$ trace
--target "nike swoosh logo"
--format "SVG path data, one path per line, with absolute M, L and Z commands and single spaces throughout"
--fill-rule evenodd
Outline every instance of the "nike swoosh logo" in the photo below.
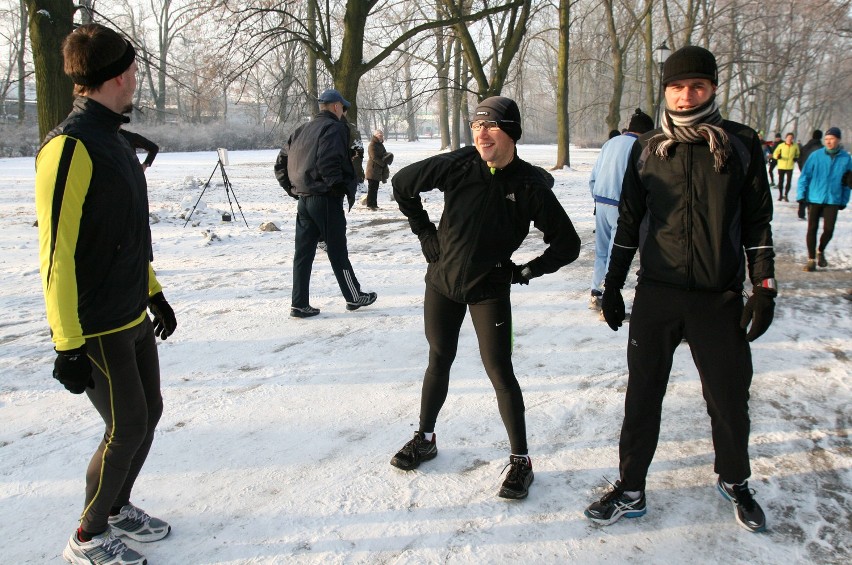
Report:
M 499 322 L 495 324 L 496 326 L 500 326 L 504 324 L 506 322 Z

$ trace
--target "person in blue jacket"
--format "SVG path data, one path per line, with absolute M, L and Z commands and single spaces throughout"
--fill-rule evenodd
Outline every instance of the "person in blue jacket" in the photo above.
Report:
M 840 146 L 841 130 L 837 127 L 830 127 L 824 135 L 824 147 L 811 154 L 802 170 L 798 181 L 797 200 L 808 204 L 808 225 L 806 239 L 808 260 L 803 270 L 809 272 L 815 271 L 817 267 L 824 268 L 828 266 L 824 251 L 833 235 L 839 209 L 843 210 L 849 202 L 852 183 L 852 156 Z M 817 234 L 820 218 L 823 218 L 823 230 L 817 248 Z
M 621 193 L 622 182 L 633 144 L 638 137 L 654 128 L 653 119 L 638 108 L 630 120 L 627 132 L 612 138 L 604 144 L 590 176 L 589 185 L 596 209 L 595 220 L 595 261 L 593 271 L 589 309 L 600 312 L 603 292 L 603 284 L 607 269 L 618 218 L 618 206 Z

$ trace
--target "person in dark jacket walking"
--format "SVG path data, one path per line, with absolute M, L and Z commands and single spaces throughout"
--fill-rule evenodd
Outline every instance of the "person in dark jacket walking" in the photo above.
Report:
M 366 176 L 368 184 L 368 190 L 366 206 L 371 210 L 378 210 L 377 195 L 380 182 L 385 183 L 389 177 L 389 165 L 393 159 L 393 154 L 386 151 L 384 144 L 384 133 L 381 129 L 377 129 L 373 133 L 368 149 L 368 159 L 367 163 Z
M 695 361 L 711 421 L 718 491 L 733 504 L 737 522 L 753 532 L 765 529 L 765 516 L 747 483 L 750 473 L 748 442 L 750 427 L 748 404 L 753 368 L 749 344 L 767 330 L 774 316 L 775 283 L 773 242 L 771 229 L 772 203 L 759 137 L 750 127 L 722 119 L 715 99 L 718 77 L 715 56 L 703 48 L 688 45 L 672 54 L 662 67 L 666 106 L 661 127 L 642 136 L 635 142 L 623 181 L 617 229 L 601 307 L 608 325 L 616 331 L 624 320 L 624 303 L 621 293 L 635 252 L 640 251 L 640 271 L 630 323 L 627 359 L 629 373 L 620 443 L 620 480 L 599 500 L 585 510 L 586 517 L 600 524 L 610 524 L 622 517 L 639 517 L 647 512 L 644 493 L 647 473 L 657 445 L 663 401 L 676 347 L 686 339 Z M 742 297 L 747 258 L 753 293 L 744 306 Z
M 78 530 L 71 535 L 62 556 L 71 563 L 143 564 L 146 558 L 126 546 L 119 536 L 145 542 L 159 540 L 170 533 L 170 525 L 145 513 L 130 502 L 131 492 L 152 445 L 155 429 L 163 410 L 156 336 L 164 340 L 176 330 L 177 321 L 151 266 L 152 251 L 146 179 L 134 151 L 119 128 L 127 122 L 136 83 L 135 51 L 131 44 L 113 30 L 95 23 L 81 26 L 65 38 L 63 45 L 64 71 L 75 82 L 75 100 L 71 114 L 47 136 L 36 157 L 36 202 L 40 247 L 40 267 L 47 314 L 56 353 L 53 376 L 73 394 L 85 393 L 106 424 L 104 436 L 90 461 L 86 474 L 85 502 Z
M 511 362 L 512 328 L 510 284 L 528 284 L 531 279 L 554 272 L 578 257 L 581 242 L 571 221 L 551 189 L 555 181 L 549 173 L 518 158 L 515 144 L 522 134 L 520 114 L 515 102 L 500 95 L 482 100 L 471 123 L 475 145 L 406 166 L 393 177 L 392 184 L 397 203 L 418 238 L 428 264 L 424 305 L 425 334 L 429 345 L 429 362 L 423 380 L 419 427 L 413 438 L 390 460 L 392 465 L 407 471 L 438 455 L 434 427 L 448 392 L 450 369 L 456 354 L 460 327 L 469 308 L 476 333 L 483 363 L 497 395 L 498 408 L 509 437 L 511 451 L 508 474 L 499 491 L 500 497 L 518 499 L 526 497 L 534 475 L 527 447 L 523 396 Z M 541 255 L 519 266 L 511 258 L 527 236 L 532 221 L 549 245 Z M 420 194 L 436 188 L 444 193 L 444 212 L 437 228 L 423 208 Z
M 802 171 L 810 155 L 815 151 L 823 147 L 822 138 L 823 132 L 818 129 L 813 132 L 812 137 L 800 150 L 800 157 L 798 161 L 799 170 Z M 798 219 L 806 220 L 807 203 L 803 200 L 798 200 Z
M 349 104 L 336 89 L 327 89 L 319 98 L 320 111 L 312 120 L 298 128 L 290 137 L 279 155 L 274 168 L 278 182 L 291 196 L 298 199 L 293 267 L 293 285 L 290 315 L 299 319 L 318 315 L 321 311 L 309 304 L 309 288 L 312 266 L 318 243 L 324 241 L 331 266 L 346 302 L 346 309 L 352 311 L 374 303 L 377 297 L 375 292 L 362 292 L 361 288 L 348 257 L 345 216 L 343 209 L 343 197 L 348 198 L 351 207 L 355 195 L 356 181 L 350 151 L 348 126 L 340 120 Z

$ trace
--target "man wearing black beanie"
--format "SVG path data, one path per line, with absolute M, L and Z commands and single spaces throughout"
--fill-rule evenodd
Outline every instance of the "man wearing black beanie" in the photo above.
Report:
M 509 437 L 511 451 L 507 475 L 498 493 L 501 498 L 524 499 L 533 480 L 532 464 L 528 453 L 523 395 L 512 365 L 512 315 L 509 289 L 513 283 L 525 285 L 537 277 L 554 272 L 579 257 L 580 241 L 574 226 L 551 189 L 555 181 L 549 173 L 518 158 L 516 144 L 522 133 L 520 112 L 514 100 L 496 95 L 480 102 L 470 122 L 475 145 L 429 158 L 401 169 L 392 179 L 395 199 L 420 242 L 427 265 L 424 307 L 425 334 L 429 345 L 429 360 L 423 381 L 418 431 L 391 460 L 392 465 L 407 472 L 438 455 L 434 427 L 448 392 L 450 370 L 456 354 L 460 328 L 469 309 L 478 339 L 481 358 L 497 395 L 498 409 Z M 543 234 L 548 245 L 542 254 L 518 266 L 511 257 L 526 239 L 532 221 Z M 436 188 L 444 193 L 443 214 L 437 228 L 423 207 L 420 194 Z
M 618 223 L 603 294 L 602 311 L 609 326 L 617 331 L 626 317 L 622 292 L 634 255 L 639 251 L 640 269 L 630 322 L 627 358 L 629 374 L 619 448 L 620 477 L 611 490 L 585 510 L 586 517 L 600 524 L 610 524 L 623 517 L 637 517 L 646 513 L 645 480 L 658 442 L 663 400 L 676 346 L 687 340 L 698 371 L 711 422 L 718 490 L 733 505 L 736 521 L 751 532 L 765 530 L 765 516 L 746 480 L 750 477 L 748 442 L 750 427 L 748 400 L 753 369 L 749 344 L 767 330 L 773 318 L 776 292 L 771 222 L 772 203 L 759 135 L 749 127 L 722 119 L 714 97 L 719 79 L 714 55 L 705 49 L 690 45 L 674 52 L 664 64 L 665 107 L 660 128 L 640 136 L 632 147 L 622 185 Z M 742 299 L 747 266 L 754 292 L 744 306 Z

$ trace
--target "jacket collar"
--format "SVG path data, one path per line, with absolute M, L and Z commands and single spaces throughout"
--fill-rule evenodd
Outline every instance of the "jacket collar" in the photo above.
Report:
M 86 113 L 105 126 L 116 131 L 123 125 L 130 122 L 129 116 L 116 113 L 93 99 L 83 96 L 79 96 L 73 102 L 73 113 Z

